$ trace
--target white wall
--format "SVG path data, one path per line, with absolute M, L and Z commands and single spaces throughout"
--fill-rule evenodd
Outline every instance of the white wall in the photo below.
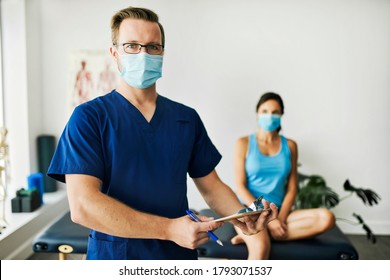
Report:
M 158 82 L 159 93 L 196 108 L 200 114 L 213 141 L 223 155 L 223 159 L 217 169 L 222 179 L 234 189 L 233 158 L 234 141 L 239 137 L 251 133 L 256 129 L 255 105 L 263 91 L 275 91 L 282 95 L 287 110 L 283 119 L 283 134 L 296 140 L 299 146 L 300 172 L 323 175 L 329 185 L 342 196 L 346 195 L 341 186 L 347 178 L 356 186 L 371 188 L 383 197 L 378 206 L 366 208 L 356 196 L 346 200 L 334 210 L 338 217 L 352 219 L 352 212 L 359 213 L 377 234 L 390 234 L 390 222 L 388 216 L 390 205 L 387 198 L 389 194 L 390 138 L 390 55 L 390 0 L 295 0 L 249 0 L 245 1 L 221 0 L 110 1 L 106 0 L 33 0 L 27 7 L 27 12 L 34 10 L 41 16 L 27 17 L 32 26 L 28 28 L 38 36 L 28 35 L 39 60 L 30 58 L 29 76 L 36 75 L 35 85 L 30 79 L 29 89 L 39 98 L 42 111 L 41 124 L 34 127 L 41 132 L 59 136 L 69 116 L 67 106 L 68 56 L 71 51 L 82 49 L 98 50 L 110 48 L 110 18 L 114 12 L 129 5 L 147 7 L 157 12 L 166 32 L 166 49 L 163 78 Z M 190 206 L 198 210 L 206 206 L 190 180 L 189 189 Z M 338 223 L 347 232 L 363 233 L 360 228 Z
M 3 54 L 4 100 L 5 118 L 4 122 L 8 130 L 7 138 L 9 145 L 10 160 L 9 173 L 10 183 L 8 187 L 9 197 L 14 197 L 16 189 L 26 185 L 26 177 L 29 175 L 31 167 L 30 162 L 30 151 L 29 138 L 30 136 L 28 116 L 29 110 L 27 80 L 27 52 L 26 47 L 27 37 L 26 28 L 25 5 L 24 0 L 1 0 L 2 10 L 2 23 Z

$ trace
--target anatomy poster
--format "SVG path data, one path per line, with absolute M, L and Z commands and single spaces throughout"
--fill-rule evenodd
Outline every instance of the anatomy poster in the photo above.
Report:
M 69 63 L 69 101 L 70 109 L 73 110 L 78 105 L 97 97 L 105 94 L 116 88 L 117 79 L 119 75 L 117 69 L 116 63 L 108 51 L 93 50 L 95 51 L 87 50 L 82 50 L 80 51 L 75 51 L 70 54 Z

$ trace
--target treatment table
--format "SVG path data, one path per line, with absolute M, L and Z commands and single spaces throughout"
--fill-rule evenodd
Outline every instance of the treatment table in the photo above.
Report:
M 358 260 L 358 253 L 352 244 L 336 225 L 333 229 L 314 238 L 292 241 L 272 241 L 272 245 L 270 255 L 270 259 L 275 260 Z M 69 212 L 68 212 L 46 228 L 34 238 L 32 246 L 34 252 L 58 253 L 61 260 L 66 259 L 68 254 L 74 253 L 79 254 L 86 254 L 88 241 L 89 229 L 74 223 L 71 221 Z M 227 222 L 226 224 L 214 232 L 220 238 L 224 245 L 223 247 L 211 240 L 197 248 L 199 258 L 240 259 L 247 259 L 247 249 L 244 244 L 234 245 L 230 244 L 230 239 L 236 234 L 233 225 Z M 200 215 L 217 217 L 210 209 L 209 209 L 199 211 Z

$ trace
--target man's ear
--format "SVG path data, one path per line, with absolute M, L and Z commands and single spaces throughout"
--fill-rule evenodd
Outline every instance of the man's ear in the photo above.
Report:
M 118 53 L 115 47 L 110 47 L 110 52 L 111 56 L 116 60 L 114 61 L 117 61 Z
M 120 64 L 121 66 L 119 59 L 119 55 L 117 49 L 114 47 L 110 47 L 110 53 L 114 60 L 115 60 L 118 70 L 121 71 L 121 67 Z

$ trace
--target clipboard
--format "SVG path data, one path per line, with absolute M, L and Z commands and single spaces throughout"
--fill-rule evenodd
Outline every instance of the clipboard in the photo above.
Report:
M 243 217 L 248 216 L 259 214 L 264 211 L 271 211 L 271 209 L 269 208 L 267 209 L 263 209 L 255 211 L 250 211 L 242 213 L 236 213 L 225 217 L 219 218 L 213 221 L 218 222 L 227 221 L 235 219 L 238 219 Z

